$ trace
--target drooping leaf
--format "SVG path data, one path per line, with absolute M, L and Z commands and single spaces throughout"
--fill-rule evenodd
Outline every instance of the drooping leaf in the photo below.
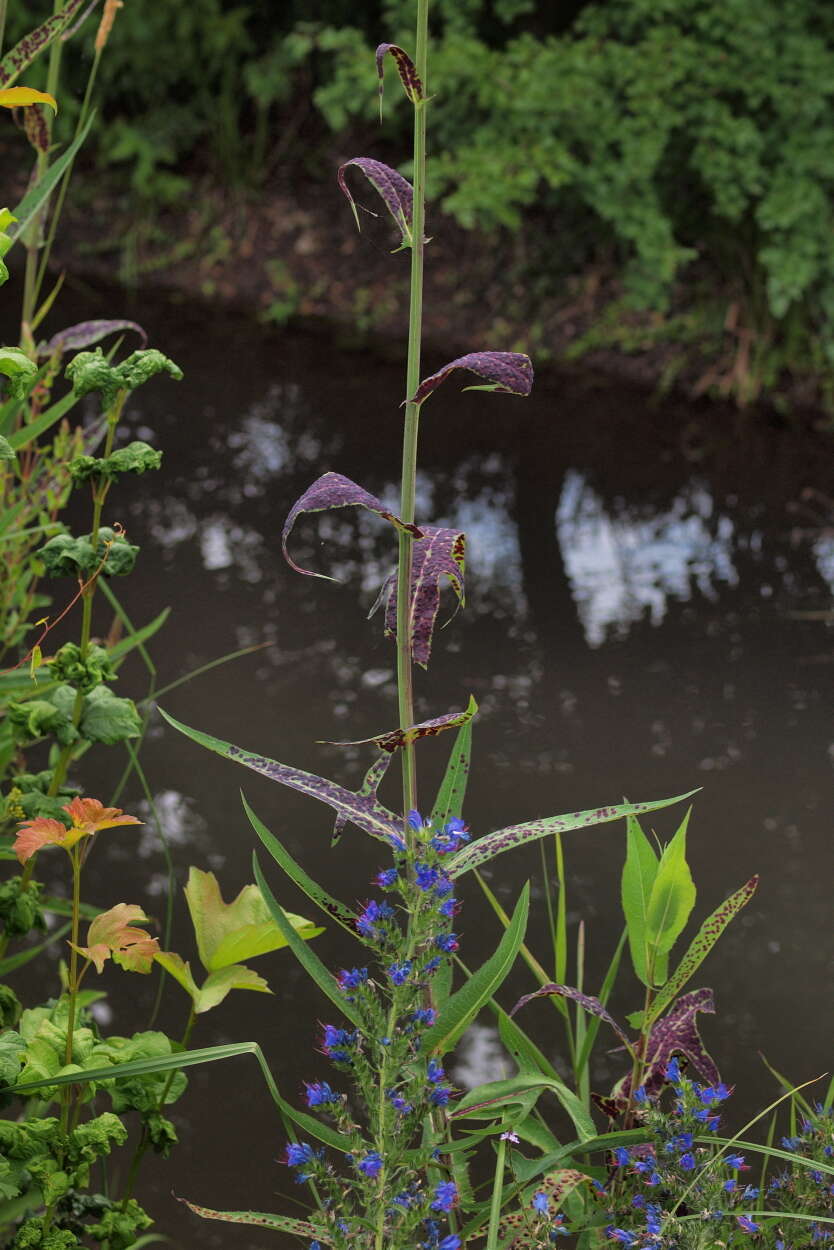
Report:
M 570 813 L 560 816 L 540 819 L 509 827 L 486 835 L 469 844 L 453 855 L 445 870 L 453 877 L 457 877 L 511 849 L 557 832 L 561 833 L 606 823 L 632 815 L 637 815 L 661 809 L 686 799 L 696 792 L 692 791 L 672 798 L 642 803 L 630 803 Z
M 649 1021 L 655 1020 L 675 998 L 703 961 L 731 921 L 754 895 L 760 878 L 756 874 L 729 897 L 705 920 L 673 974 L 659 992 L 652 1005 Z
M 321 1225 L 290 1217 L 267 1213 L 248 1211 L 220 1211 L 196 1204 L 175 1195 L 178 1201 L 202 1218 L 269 1228 L 299 1237 L 311 1238 L 327 1245 L 333 1245 L 332 1239 Z
M 392 758 L 391 754 L 384 752 L 369 768 L 357 792 L 361 796 L 366 797 L 370 796 L 376 801 L 378 788 L 387 771 Z M 336 847 L 349 818 L 342 812 L 337 812 L 334 822 L 331 838 L 331 848 Z
M 286 939 L 276 925 L 269 910 L 256 885 L 245 885 L 231 903 L 224 903 L 216 876 L 192 866 L 184 892 L 194 930 L 201 962 L 209 973 L 287 946 Z M 323 931 L 304 918 L 287 913 L 287 919 L 306 941 Z
M 649 971 L 653 973 L 653 983 L 661 986 L 668 976 L 668 954 L 686 924 L 696 899 L 696 890 L 686 859 L 686 834 L 691 808 L 670 843 L 664 848 L 651 889 L 646 915 L 645 935 L 649 953 Z
M 359 215 L 354 198 L 346 183 L 345 172 L 349 166 L 358 167 L 381 197 L 401 233 L 401 247 L 412 246 L 413 189 L 410 183 L 395 170 L 383 163 L 367 157 L 356 157 L 339 166 L 337 177 L 339 186 L 351 205 L 357 227 L 361 229 Z
M 551 983 L 520 998 L 511 1011 L 511 1017 L 526 1004 L 532 1000 L 544 996 L 554 995 L 575 1001 L 591 1014 L 599 1018 L 611 1026 L 626 1046 L 630 1049 L 632 1044 L 622 1028 L 597 998 L 587 995 L 575 988 Z
M 66 29 L 85 0 L 68 0 L 61 10 L 50 17 L 22 38 L 0 61 L 0 87 L 6 87 L 43 52 Z
M 76 836 L 70 841 L 70 832 L 62 821 L 47 817 L 38 817 L 21 824 L 13 845 L 14 850 L 19 862 L 23 865 L 38 851 L 47 845 L 59 845 L 68 849 L 84 835 L 83 831 L 78 831 Z
M 158 941 L 145 930 L 134 927 L 135 921 L 147 922 L 148 918 L 140 906 L 120 903 L 97 916 L 89 926 L 86 947 L 75 945 L 74 949 L 93 962 L 98 972 L 102 972 L 106 960 L 112 957 L 116 963 L 128 970 L 144 973 L 150 973 L 154 957 L 158 950 Z
M 380 121 L 382 117 L 382 111 L 384 84 L 384 59 L 387 54 L 391 55 L 396 64 L 399 75 L 406 97 L 413 105 L 424 98 L 423 85 L 411 57 L 398 45 L 387 43 L 381 43 L 376 49 L 375 57 L 379 83 L 379 99 Z
M 346 506 L 361 506 L 388 521 L 398 530 L 410 533 L 418 539 L 423 532 L 414 524 L 406 523 L 385 507 L 377 498 L 343 475 L 333 472 L 327 472 L 315 481 L 294 504 L 287 517 L 282 533 L 282 550 L 287 561 L 294 570 L 305 575 L 323 577 L 330 581 L 334 579 L 301 567 L 294 562 L 288 553 L 287 540 L 297 518 L 301 513 L 317 511 Z
M 9 390 L 12 397 L 19 398 L 24 397 L 37 374 L 37 365 L 21 349 L 10 347 L 0 347 L 0 372 L 8 378 Z
M 90 535 L 75 537 L 69 534 L 59 534 L 48 540 L 36 553 L 42 561 L 47 575 L 53 577 L 67 576 L 86 579 L 98 570 L 106 576 L 126 576 L 132 571 L 140 548 L 126 541 L 122 535 L 110 527 L 102 525 L 98 532 L 98 540 L 94 550 Z
M 425 1053 L 434 1052 L 442 1055 L 452 1048 L 483 1006 L 489 1001 L 505 979 L 513 965 L 525 935 L 529 906 L 529 881 L 524 887 L 515 908 L 512 919 L 493 955 L 470 976 L 460 989 L 451 995 L 441 1009 L 437 1021 L 422 1036 L 422 1046 Z
M 0 88 L 0 106 L 11 109 L 39 104 L 46 104 L 57 113 L 57 102 L 51 94 L 30 88 L 22 87 Z
M 126 814 L 120 809 L 113 807 L 105 807 L 98 799 L 75 797 L 63 809 L 70 818 L 74 827 L 89 833 L 94 833 L 104 829 L 127 825 L 136 825 L 144 823 L 136 817 Z
M 521 353 L 488 351 L 469 353 L 448 363 L 444 367 L 421 382 L 417 390 L 408 402 L 419 404 L 423 403 L 455 369 L 465 369 L 486 380 L 487 385 L 469 389 L 496 391 L 525 397 L 530 394 L 533 383 L 533 366 L 528 355 Z
M 201 987 L 196 984 L 189 963 L 174 951 L 156 951 L 155 960 L 177 981 L 190 997 L 196 1014 L 203 1014 L 221 1003 L 233 989 L 241 989 L 271 993 L 267 982 L 252 970 L 240 965 L 230 965 L 209 974 Z
M 412 656 L 414 662 L 426 668 L 429 661 L 434 630 L 439 608 L 441 579 L 446 578 L 456 596 L 460 607 L 464 606 L 465 535 L 460 531 L 427 525 L 423 527 L 423 536 L 412 544 L 412 585 L 409 620 Z M 383 586 L 376 604 L 371 610 L 371 615 L 381 603 L 385 604 L 385 637 L 397 638 L 397 577 L 394 573 Z
M 389 810 L 383 807 L 375 798 L 350 791 L 334 782 L 279 763 L 266 757 L 249 752 L 184 725 L 159 708 L 161 715 L 174 728 L 200 745 L 228 759 L 233 760 L 271 779 L 325 803 L 370 835 L 389 844 L 401 839 L 401 821 Z
M 141 337 L 143 346 L 147 343 L 147 335 L 142 326 L 132 320 L 120 319 L 92 319 L 71 326 L 53 335 L 48 341 L 38 344 L 37 355 L 42 358 L 61 353 L 89 348 L 110 334 L 125 330 L 132 330 Z
M 695 1017 L 700 1012 L 715 1014 L 713 991 L 707 987 L 682 995 L 663 1019 L 656 1021 L 651 1030 L 646 1048 L 646 1064 L 642 1083 L 649 1095 L 658 1092 L 664 1084 L 667 1065 L 675 1054 L 685 1057 L 708 1085 L 719 1085 L 721 1077 L 716 1064 L 705 1048 L 697 1028 Z M 631 1074 L 618 1087 L 617 1092 L 619 1099 L 627 1099 L 630 1091 Z
M 621 881 L 621 902 L 627 926 L 630 952 L 635 973 L 644 985 L 648 985 L 648 947 L 646 934 L 648 906 L 652 887 L 657 872 L 658 858 L 635 816 L 631 815 L 627 818 L 627 853 Z
M 156 349 L 141 349 L 134 352 L 118 365 L 112 364 L 102 352 L 100 347 L 92 351 L 81 352 L 66 366 L 65 375 L 71 380 L 76 396 L 82 396 L 94 392 L 100 392 L 104 409 L 109 408 L 121 390 L 133 391 L 159 373 L 166 372 L 175 380 L 182 380 L 182 371 L 172 360 Z
M 79 728 L 82 736 L 90 741 L 112 745 L 140 735 L 142 730 L 142 724 L 134 703 L 131 699 L 118 697 L 105 685 L 98 687 L 85 697 Z
M 404 730 L 396 729 L 367 739 L 348 742 L 330 742 L 329 745 L 344 746 L 352 746 L 372 744 L 389 754 L 424 737 L 435 736 L 444 730 L 461 726 L 472 720 L 477 710 L 477 704 L 471 695 L 467 708 L 461 712 L 448 713 L 443 716 L 419 723 Z
M 241 795 L 244 808 L 253 828 L 262 842 L 273 858 L 296 885 L 327 915 L 333 919 L 354 936 L 356 915 L 347 907 L 331 895 L 313 880 L 290 854 L 282 844 L 263 824 L 249 805 L 245 797 Z
M 438 828 L 442 828 L 453 818 L 461 818 L 469 772 L 472 734 L 472 721 L 468 720 L 459 728 L 444 774 L 430 818 L 431 824 Z

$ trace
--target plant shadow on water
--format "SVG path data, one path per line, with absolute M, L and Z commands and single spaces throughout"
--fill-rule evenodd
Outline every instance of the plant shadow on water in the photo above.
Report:
M 834 1016 L 832 995 L 830 790 L 833 757 L 826 627 L 790 614 L 829 605 L 834 566 L 826 535 L 798 539 L 790 507 L 806 485 L 825 487 L 825 461 L 813 443 L 767 424 L 731 430 L 725 413 L 702 407 L 694 417 L 676 399 L 649 403 L 641 393 L 554 374 L 509 418 L 472 395 L 437 401 L 424 422 L 419 512 L 468 532 L 472 594 L 454 629 L 436 635 L 434 668 L 451 706 L 481 705 L 466 815 L 476 833 L 550 812 L 703 786 L 690 831 L 690 857 L 704 913 L 756 870 L 761 888 L 710 963 L 719 1016 L 702 1030 L 726 1081 L 738 1084 L 736 1114 L 746 1118 L 773 1097 L 773 1081 L 755 1057 L 761 1049 L 779 1070 L 804 1077 L 825 1071 Z M 176 395 L 156 386 L 136 397 L 126 419 L 132 438 L 153 435 L 166 452 L 161 474 L 123 485 L 117 518 L 145 549 L 144 577 L 124 586 L 125 608 L 139 622 L 170 601 L 175 610 L 155 650 L 160 685 L 228 650 L 262 642 L 268 647 L 165 699 L 171 712 L 227 738 L 354 787 L 371 761 L 366 748 L 316 745 L 320 738 L 365 737 L 389 725 L 393 653 L 379 626 L 368 648 L 368 626 L 351 590 L 295 577 L 280 558 L 280 529 L 290 505 L 316 474 L 334 466 L 395 506 L 400 428 L 376 419 L 398 409 L 402 369 L 370 356 L 342 355 L 328 334 L 262 331 L 235 314 L 143 301 L 142 321 L 186 371 Z M 270 1210 L 289 1186 L 274 1118 L 254 1064 L 239 1060 L 190 1070 L 191 1094 L 174 1110 L 184 1147 L 166 1164 L 149 1159 L 138 1194 L 183 1245 L 259 1247 L 265 1239 L 249 1228 L 201 1226 L 166 1198 L 170 1189 L 199 1201 L 234 1190 L 236 1207 Z M 228 895 L 249 879 L 252 839 L 239 806 L 235 773 L 156 721 L 142 757 L 167 835 L 186 860 L 220 872 Z M 315 1053 L 315 1025 L 325 1003 L 297 965 L 274 955 L 270 980 L 277 997 L 240 996 L 201 1026 L 200 1046 L 251 1037 L 260 1041 L 286 1097 L 328 1070 Z M 330 852 L 330 822 L 300 798 L 247 774 L 245 793 L 266 823 L 344 899 L 366 899 L 378 855 L 352 831 Z M 567 835 L 571 927 L 586 922 L 589 982 L 599 981 L 619 935 L 618 896 L 623 844 L 618 825 Z M 360 587 L 368 608 L 395 560 L 389 532 L 374 517 L 327 513 L 298 521 L 292 550 L 301 563 Z M 114 839 L 87 877 L 90 897 L 131 897 L 159 915 L 165 870 L 150 827 L 137 846 L 147 898 L 138 897 L 134 844 Z M 482 1023 L 465 1038 L 454 1075 L 461 1086 L 504 1075 L 497 1035 Z M 495 948 L 499 926 L 467 878 L 463 929 L 472 965 Z M 535 847 L 500 860 L 485 875 L 506 906 L 541 864 Z M 607 1090 L 623 1063 L 599 1050 L 592 1085 Z M 535 986 L 520 963 L 500 997 L 508 1005 Z M 705 436 L 698 461 L 684 453 L 681 431 L 696 419 Z M 431 794 L 446 752 L 427 744 L 425 794 Z M 528 945 L 548 947 L 545 908 L 534 906 Z M 340 961 L 339 933 L 328 930 L 316 944 L 326 964 Z M 548 1053 L 546 1007 L 525 1022 Z M 181 1031 L 181 1004 L 169 995 L 161 1026 Z M 137 990 L 137 1027 L 148 1017 L 154 986 Z M 100 791 L 117 779 L 119 761 L 104 760 Z M 123 805 L 148 819 L 139 794 L 128 793 Z M 417 683 L 417 717 L 433 714 Z M 292 910 L 304 909 L 287 884 L 283 901 Z

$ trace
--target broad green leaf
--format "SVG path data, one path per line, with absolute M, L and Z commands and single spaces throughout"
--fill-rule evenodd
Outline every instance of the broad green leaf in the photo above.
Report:
M 441 1009 L 436 1023 L 423 1034 L 422 1045 L 425 1053 L 433 1052 L 442 1055 L 452 1048 L 465 1030 L 503 982 L 512 967 L 525 936 L 529 904 L 529 881 L 523 888 L 509 926 L 505 931 L 495 953 L 452 995 Z
M 759 876 L 754 876 L 734 893 L 705 920 L 676 969 L 654 1000 L 648 1020 L 649 1025 L 664 1012 L 706 957 L 730 922 L 751 899 L 758 885 Z
M 355 926 L 356 916 L 351 910 L 332 896 L 314 881 L 297 862 L 280 842 L 263 824 L 251 808 L 243 794 L 241 794 L 244 809 L 255 832 L 274 859 L 295 884 L 327 915 L 336 921 L 354 937 L 356 933 Z
M 628 817 L 662 809 L 687 799 L 698 791 L 694 790 L 671 798 L 641 803 L 626 803 L 614 806 L 596 808 L 549 818 L 544 818 L 509 827 L 486 835 L 471 843 L 453 856 L 447 869 L 451 876 L 456 878 L 507 851 L 549 835 L 590 827 Z
M 106 686 L 102 685 L 93 690 L 84 700 L 80 729 L 81 735 L 87 740 L 111 745 L 140 735 L 142 727 L 138 713 L 132 700 L 118 697 Z
M 253 970 L 241 965 L 226 966 L 211 973 L 200 988 L 194 1007 L 197 1014 L 202 1014 L 221 1003 L 231 991 L 236 989 L 272 993 L 266 981 Z
M 286 1216 L 252 1211 L 220 1211 L 199 1205 L 182 1198 L 177 1199 L 197 1215 L 203 1218 L 263 1227 L 300 1237 L 310 1238 L 327 1245 L 333 1244 L 327 1230 L 320 1225 Z
M 596 1136 L 596 1128 L 590 1115 L 579 1099 L 561 1080 L 549 1078 L 541 1074 L 521 1073 L 514 1077 L 484 1084 L 468 1092 L 451 1113 L 450 1119 L 467 1118 L 483 1119 L 496 1117 L 504 1108 L 525 1103 L 530 1091 L 551 1091 L 569 1114 L 582 1141 Z
M 174 978 L 192 999 L 192 1003 L 196 1003 L 199 993 L 199 988 L 194 980 L 189 963 L 183 960 L 181 956 L 175 952 L 169 951 L 158 951 L 155 957 L 156 961 Z
M 621 901 L 627 927 L 630 952 L 635 973 L 644 985 L 649 985 L 648 972 L 647 921 L 649 899 L 658 868 L 658 857 L 634 814 L 627 817 L 627 853 L 621 881 Z
M 256 881 L 276 923 L 283 932 L 288 944 L 305 971 L 343 1015 L 347 1016 L 355 1025 L 361 1026 L 363 1022 L 359 1013 L 340 990 L 336 980 L 324 963 L 300 937 L 292 926 L 285 912 L 272 893 L 261 871 L 256 852 L 253 854 L 253 865 Z
M 452 818 L 461 818 L 469 773 L 472 735 L 472 720 L 467 720 L 458 730 L 455 740 L 431 815 L 431 824 L 437 828 L 443 828 Z
M 673 838 L 662 853 L 650 894 L 646 918 L 646 938 L 651 951 L 650 959 L 654 985 L 662 985 L 668 974 L 668 954 L 686 924 L 695 902 L 696 891 L 686 859 L 686 835 L 691 807 Z
M 213 972 L 278 949 L 287 945 L 256 885 L 246 885 L 231 903 L 224 903 L 216 876 L 192 866 L 184 892 L 194 930 L 201 961 L 208 972 Z M 287 914 L 287 919 L 305 940 L 323 932 L 303 917 Z

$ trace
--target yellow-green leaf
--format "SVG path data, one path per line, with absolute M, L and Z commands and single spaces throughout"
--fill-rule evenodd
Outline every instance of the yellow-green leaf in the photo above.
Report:
M 58 105 L 53 95 L 23 86 L 0 89 L 0 106 L 8 108 L 15 108 L 40 103 L 48 104 L 57 113 Z
M 686 833 L 691 809 L 689 809 L 681 825 L 673 838 L 663 851 L 652 887 L 646 917 L 646 937 L 651 950 L 649 958 L 655 986 L 664 983 L 668 974 L 668 954 L 686 924 L 695 902 L 696 891 L 686 859 Z
M 647 986 L 651 984 L 648 975 L 647 917 L 650 896 L 658 868 L 658 857 L 634 815 L 628 815 L 627 820 L 627 853 L 621 881 L 621 901 L 627 927 L 629 946 L 635 974 Z

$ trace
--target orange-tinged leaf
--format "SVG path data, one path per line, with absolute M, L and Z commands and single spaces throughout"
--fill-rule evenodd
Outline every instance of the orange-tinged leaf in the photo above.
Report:
M 14 108 L 41 103 L 47 104 L 57 113 L 57 102 L 51 94 L 26 87 L 19 86 L 0 90 L 0 106 L 8 108 Z
M 66 843 L 68 832 L 67 828 L 60 820 L 44 817 L 39 817 L 32 820 L 22 823 L 16 836 L 13 848 L 19 861 L 23 865 L 43 846 L 53 844 L 62 845 Z
M 93 919 L 88 929 L 88 945 L 84 947 L 74 946 L 76 950 L 94 963 L 100 974 L 107 958 L 112 957 L 116 963 L 127 970 L 145 973 L 149 973 L 159 946 L 157 939 L 151 937 L 146 930 L 132 927 L 134 921 L 148 921 L 142 907 L 120 903 Z
M 73 821 L 73 827 L 90 834 L 106 828 L 129 824 L 143 824 L 138 818 L 124 814 L 121 809 L 104 807 L 98 799 L 76 797 L 63 808 Z

